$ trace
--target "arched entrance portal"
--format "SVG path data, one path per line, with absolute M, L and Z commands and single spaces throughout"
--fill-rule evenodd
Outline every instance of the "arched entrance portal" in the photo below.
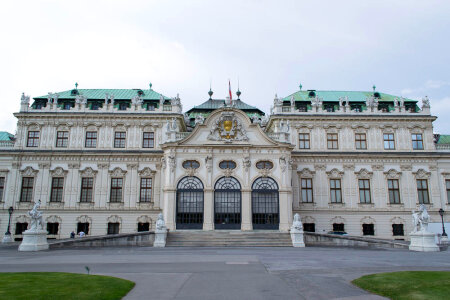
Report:
M 191 176 L 182 178 L 178 184 L 177 189 L 176 212 L 176 229 L 203 229 L 203 223 L 204 197 L 203 185 L 200 179 L 196 177 Z
M 272 229 L 276 230 L 279 229 L 279 198 L 278 185 L 272 178 L 266 177 L 260 177 L 255 180 L 252 186 L 252 217 L 253 229 Z
M 215 183 L 214 202 L 214 215 L 215 229 L 241 229 L 241 187 L 239 181 L 232 177 L 222 177 Z

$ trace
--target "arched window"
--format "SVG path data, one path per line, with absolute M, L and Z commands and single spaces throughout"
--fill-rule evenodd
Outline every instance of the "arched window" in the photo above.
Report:
M 279 229 L 279 198 L 278 185 L 272 178 L 266 177 L 260 177 L 255 180 L 252 186 L 252 217 L 253 229 Z
M 215 214 L 215 229 L 241 229 L 241 186 L 238 180 L 233 177 L 222 177 L 215 184 L 214 202 Z
M 176 207 L 177 211 L 176 216 L 176 229 L 202 229 L 203 225 L 203 211 L 204 207 L 203 202 L 204 194 L 203 189 L 203 185 L 200 179 L 196 177 L 190 176 L 180 180 L 177 186 L 177 203 Z

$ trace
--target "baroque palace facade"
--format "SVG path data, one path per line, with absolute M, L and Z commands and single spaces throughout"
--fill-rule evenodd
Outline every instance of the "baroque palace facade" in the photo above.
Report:
M 153 230 L 158 214 L 162 212 L 169 230 L 272 230 L 289 231 L 295 212 L 301 215 L 305 230 L 320 232 L 344 232 L 358 236 L 365 235 L 391 239 L 407 239 L 412 227 L 409 215 L 422 203 L 427 205 L 433 222 L 439 222 L 438 209 L 449 209 L 450 173 L 450 151 L 436 149 L 433 131 L 429 100 L 425 98 L 422 103 L 377 92 L 351 92 L 300 90 L 284 98 L 275 97 L 270 116 L 240 100 L 240 90 L 237 100 L 213 99 L 211 90 L 208 101 L 183 113 L 180 97 L 168 98 L 154 91 L 151 86 L 148 90 L 132 89 L 127 90 L 75 89 L 32 99 L 22 94 L 16 134 L 10 141 L 2 141 L 0 145 L 0 229 L 5 233 L 8 223 L 8 207 L 14 208 L 11 220 L 11 233 L 18 241 L 30 222 L 27 212 L 36 200 L 41 200 L 49 238 L 67 238 L 72 231 L 96 235 Z

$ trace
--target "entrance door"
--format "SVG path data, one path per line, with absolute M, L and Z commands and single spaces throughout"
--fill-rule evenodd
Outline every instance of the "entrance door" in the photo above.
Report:
M 177 211 L 176 216 L 176 229 L 202 229 L 203 227 L 204 194 L 202 181 L 196 177 L 191 176 L 189 177 L 185 177 L 178 182 L 176 206 Z
M 270 229 L 279 230 L 279 200 L 278 185 L 272 178 L 264 177 L 260 177 L 253 182 L 252 189 L 252 217 L 253 229 Z
M 214 204 L 215 211 L 214 215 L 215 229 L 241 229 L 241 187 L 239 181 L 232 177 L 222 177 L 215 183 Z

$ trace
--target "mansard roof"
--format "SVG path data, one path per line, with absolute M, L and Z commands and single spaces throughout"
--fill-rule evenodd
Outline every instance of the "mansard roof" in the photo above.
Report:
M 218 109 L 224 106 L 226 100 L 224 99 L 208 99 L 208 100 L 197 106 L 195 106 L 185 113 L 189 114 L 197 112 L 210 112 L 214 110 Z M 263 112 L 259 109 L 253 106 L 247 104 L 239 99 L 236 100 L 232 100 L 234 101 L 234 106 L 232 107 L 242 110 L 246 112 L 250 112 L 257 113 L 264 116 L 264 112 Z
M 367 98 L 374 96 L 380 100 L 378 101 L 394 101 L 395 98 L 400 98 L 400 97 L 384 93 L 373 91 L 331 91 L 309 90 L 301 90 L 281 99 L 284 101 L 290 101 L 292 96 L 294 97 L 295 101 L 311 101 L 311 98 L 315 98 L 316 96 L 323 99 L 324 102 L 338 102 L 340 97 L 348 97 L 348 100 L 352 102 L 365 102 Z M 404 98 L 405 101 L 410 102 L 417 102 L 417 100 L 407 99 L 409 98 Z
M 14 135 L 5 131 L 0 131 L 0 141 L 13 141 L 14 139 Z
M 450 144 L 450 135 L 445 135 L 441 134 L 440 136 L 439 134 L 439 137 L 437 141 L 437 144 Z
M 58 99 L 75 99 L 77 95 L 81 95 L 85 97 L 89 100 L 105 100 L 106 95 L 113 96 L 115 100 L 129 100 L 138 95 L 144 100 L 160 100 L 161 96 L 163 96 L 165 100 L 170 98 L 157 92 L 152 89 L 145 89 L 147 90 L 139 89 L 73 89 L 65 91 L 56 93 L 54 95 L 58 95 Z M 49 95 L 42 96 L 33 98 L 35 100 L 48 100 Z

